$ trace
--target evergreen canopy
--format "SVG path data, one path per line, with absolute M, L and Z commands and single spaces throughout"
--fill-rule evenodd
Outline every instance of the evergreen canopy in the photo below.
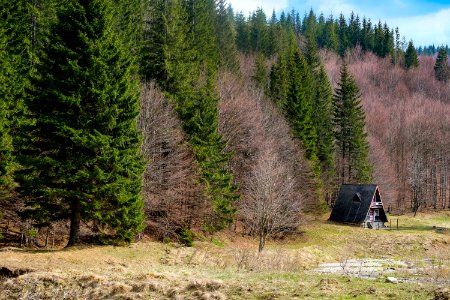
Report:
M 52 26 L 48 36 L 48 42 L 32 82 L 33 87 L 28 105 L 31 115 L 35 122 L 28 130 L 30 145 L 22 160 L 24 167 L 20 175 L 22 195 L 27 197 L 32 211 L 32 218 L 39 222 L 69 218 L 71 223 L 69 245 L 77 243 L 79 238 L 79 228 L 81 220 L 94 220 L 101 226 L 113 229 L 119 239 L 131 241 L 137 231 L 142 229 L 143 215 L 140 195 L 143 160 L 140 154 L 140 136 L 135 122 L 139 112 L 139 85 L 135 75 L 136 71 L 135 63 L 126 52 L 121 39 L 113 30 L 113 3 L 107 0 L 69 0 L 58 12 L 58 22 Z
M 440 81 L 447 82 L 450 76 L 450 68 L 448 64 L 447 52 L 445 51 L 444 47 L 441 47 L 438 53 L 434 68 L 435 74 L 436 79 Z

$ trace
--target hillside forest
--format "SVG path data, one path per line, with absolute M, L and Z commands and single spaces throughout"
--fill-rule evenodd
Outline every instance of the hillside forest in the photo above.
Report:
M 353 13 L 349 16 L 325 16 L 311 10 L 305 14 L 294 11 L 268 16 L 259 8 L 248 16 L 235 11 L 222 0 L 33 0 L 0 2 L 0 234 L 4 242 L 33 246 L 48 246 L 50 237 L 60 245 L 73 245 L 83 242 L 110 243 L 131 242 L 144 233 L 160 240 L 175 240 L 190 245 L 195 232 L 212 233 L 227 229 L 259 238 L 259 250 L 263 249 L 267 237 L 280 236 L 297 231 L 304 213 L 322 213 L 332 206 L 341 183 L 375 183 L 379 185 L 385 207 L 391 213 L 417 212 L 422 209 L 441 210 L 450 209 L 450 95 L 448 47 L 438 47 L 432 57 L 400 36 L 400 30 Z

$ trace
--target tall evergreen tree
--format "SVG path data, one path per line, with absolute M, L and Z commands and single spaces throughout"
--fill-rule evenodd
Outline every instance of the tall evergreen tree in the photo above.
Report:
M 328 192 L 332 191 L 335 171 L 334 150 L 334 136 L 333 132 L 334 128 L 333 119 L 333 90 L 324 67 L 321 63 L 319 69 L 314 72 L 315 84 L 315 91 L 313 100 L 314 118 L 313 118 L 317 132 L 317 156 L 319 161 L 323 181 Z
M 362 49 L 365 51 L 373 51 L 374 47 L 374 32 L 372 27 L 372 23 L 370 19 L 366 20 L 367 19 L 363 18 L 362 29 L 361 37 L 362 41 L 361 42 Z
M 335 110 L 335 137 L 337 142 L 339 175 L 339 183 L 367 183 L 371 181 L 372 172 L 372 168 L 369 162 L 368 151 L 367 135 L 365 131 L 365 116 L 364 111 L 361 105 L 359 89 L 354 79 L 349 72 L 346 63 L 341 67 L 340 76 L 340 81 L 336 89 L 333 98 Z
M 164 56 L 163 52 L 167 37 L 166 32 L 166 24 L 167 12 L 169 9 L 169 5 L 167 0 L 156 0 L 149 2 L 147 9 L 147 19 L 143 28 L 143 39 L 142 44 L 140 70 L 143 77 L 148 79 L 165 78 L 164 67 Z
M 349 47 L 349 43 L 350 43 L 348 35 L 348 27 L 344 16 L 341 12 L 337 25 L 338 23 L 338 34 L 339 42 L 338 51 L 339 55 L 344 56 L 346 51 Z
M 250 39 L 252 50 L 256 52 L 260 52 L 269 55 L 271 46 L 270 47 L 269 35 L 266 16 L 264 12 L 261 8 L 258 8 L 253 14 L 251 18 L 250 25 Z
M 147 77 L 156 79 L 171 100 L 182 122 L 184 130 L 194 150 L 199 169 L 202 184 L 205 188 L 207 197 L 211 200 L 213 211 L 210 218 L 205 225 L 211 230 L 221 229 L 233 220 L 234 214 L 233 202 L 237 199 L 236 193 L 236 187 L 233 183 L 233 178 L 228 169 L 228 163 L 232 156 L 224 151 L 226 145 L 218 131 L 218 97 L 215 86 L 217 78 L 220 36 L 216 39 L 217 22 L 215 1 L 207 0 L 192 0 L 184 2 L 177 0 L 166 0 L 159 6 L 164 8 L 161 15 L 155 19 L 162 24 L 155 24 L 147 34 L 156 38 L 161 45 L 153 48 L 149 39 L 150 44 L 146 51 L 157 51 L 147 56 L 157 60 L 160 64 L 151 66 L 155 72 L 149 72 Z M 163 32 L 158 32 L 162 28 Z
M 270 95 L 275 103 L 280 109 L 284 108 L 286 101 L 287 92 L 288 84 L 288 73 L 287 60 L 284 55 L 279 55 L 276 63 L 272 66 L 270 74 Z
M 13 112 L 14 95 L 16 94 L 15 87 L 16 89 L 15 83 L 18 78 L 17 73 L 15 73 L 10 62 L 11 59 L 6 50 L 7 41 L 5 32 L 2 27 L 0 30 L 0 202 L 3 196 L 7 195 L 13 184 L 13 173 L 17 166 L 14 156 L 12 138 L 10 133 L 12 124 L 11 124 Z
M 317 133 L 313 118 L 313 108 L 312 104 L 313 88 L 312 74 L 303 55 L 298 51 L 296 51 L 290 61 L 289 77 L 290 79 L 287 91 L 286 105 L 285 109 L 287 116 L 291 123 L 295 136 L 300 139 L 306 150 L 306 157 L 313 162 L 317 162 Z
M 419 64 L 417 52 L 414 46 L 412 41 L 410 41 L 408 45 L 407 49 L 405 53 L 405 67 L 408 69 L 410 69 L 418 66 Z
M 444 47 L 440 47 L 439 51 L 434 67 L 435 75 L 436 79 L 440 81 L 447 82 L 450 76 L 450 68 L 448 64 L 447 53 Z
M 37 19 L 36 15 L 40 11 L 33 5 L 37 1 L 31 2 L 24 0 L 16 1 L 0 1 L 0 8 L 0 107 L 0 194 L 3 186 L 5 191 L 9 191 L 13 184 L 13 177 L 14 171 L 18 166 L 16 157 L 21 146 L 28 143 L 28 141 L 22 142 L 21 127 L 30 120 L 25 115 L 25 110 L 24 100 L 26 97 L 25 89 L 29 86 L 30 77 L 36 57 L 36 53 Z
M 69 0 L 58 11 L 58 23 L 52 26 L 48 36 L 45 52 L 37 67 L 37 74 L 33 79 L 32 96 L 27 103 L 31 114 L 35 119 L 35 124 L 29 127 L 30 149 L 23 158 L 22 163 L 20 193 L 29 199 L 28 205 L 33 208 L 33 217 L 39 221 L 50 221 L 54 219 L 70 219 L 69 246 L 79 242 L 80 221 L 85 220 L 95 220 L 98 224 L 114 230 L 119 239 L 131 241 L 135 233 L 142 229 L 143 215 L 140 195 L 143 161 L 140 153 L 140 137 L 135 120 L 139 112 L 139 85 L 136 75 L 136 66 L 114 29 L 112 2 L 107 0 L 89 0 L 83 1 Z
M 323 36 L 323 47 L 326 49 L 333 51 L 337 51 L 338 47 L 338 37 L 334 21 L 332 14 L 326 21 Z
M 219 53 L 219 62 L 221 66 L 228 70 L 236 72 L 239 68 L 238 57 L 238 52 L 236 44 L 236 35 L 233 26 L 234 21 L 230 15 L 230 13 L 226 6 L 225 0 L 219 0 L 218 5 L 216 28 L 217 42 L 217 46 Z M 232 14 L 231 6 L 229 8 Z
M 216 34 L 216 27 L 215 27 L 217 20 L 215 0 L 188 0 L 180 2 L 184 3 L 187 13 L 189 29 L 193 39 L 193 44 L 189 45 L 195 50 L 198 57 L 198 60 L 208 64 L 208 70 L 203 69 L 203 71 L 212 71 L 217 68 L 217 63 L 219 59 L 219 52 Z
M 250 30 L 248 22 L 246 21 L 246 17 L 244 16 L 242 12 L 236 14 L 235 18 L 236 30 L 236 43 L 239 50 L 244 53 L 249 53 L 250 51 Z

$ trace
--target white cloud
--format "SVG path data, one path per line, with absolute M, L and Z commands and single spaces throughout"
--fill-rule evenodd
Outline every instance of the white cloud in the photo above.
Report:
M 235 12 L 242 11 L 246 16 L 250 12 L 254 11 L 258 8 L 262 8 L 268 16 L 271 16 L 273 10 L 278 11 L 285 10 L 288 6 L 288 0 L 228 0 L 227 3 L 231 4 Z
M 348 17 L 352 11 L 356 13 L 359 10 L 355 6 L 351 4 L 347 1 L 339 0 L 324 0 L 320 1 L 312 0 L 307 0 L 307 4 L 315 10 L 316 13 L 324 12 L 324 15 L 333 14 L 337 18 L 341 13 L 345 16 Z M 316 6 L 318 9 L 314 9 Z
M 398 26 L 400 30 L 401 35 L 406 37 L 407 41 L 412 39 L 416 47 L 419 46 L 435 44 L 437 46 L 443 44 L 450 44 L 450 9 L 445 9 L 437 12 L 420 16 L 397 18 L 392 19 L 387 21 L 391 28 Z

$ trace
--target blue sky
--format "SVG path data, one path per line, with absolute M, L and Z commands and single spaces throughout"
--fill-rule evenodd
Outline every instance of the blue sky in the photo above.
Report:
M 263 8 L 269 17 L 274 9 L 278 12 L 282 10 L 290 11 L 292 8 L 303 14 L 312 8 L 318 14 L 322 11 L 326 17 L 332 14 L 337 17 L 341 12 L 346 16 L 349 16 L 352 10 L 361 17 L 365 16 L 371 19 L 374 24 L 377 20 L 386 21 L 390 28 L 399 27 L 401 35 L 405 37 L 407 41 L 413 40 L 415 46 L 435 44 L 437 46 L 442 44 L 446 44 L 450 45 L 450 0 L 443 1 L 395 0 L 379 0 L 375 1 L 369 0 L 228 0 L 235 10 L 245 12 L 252 11 L 259 7 Z

